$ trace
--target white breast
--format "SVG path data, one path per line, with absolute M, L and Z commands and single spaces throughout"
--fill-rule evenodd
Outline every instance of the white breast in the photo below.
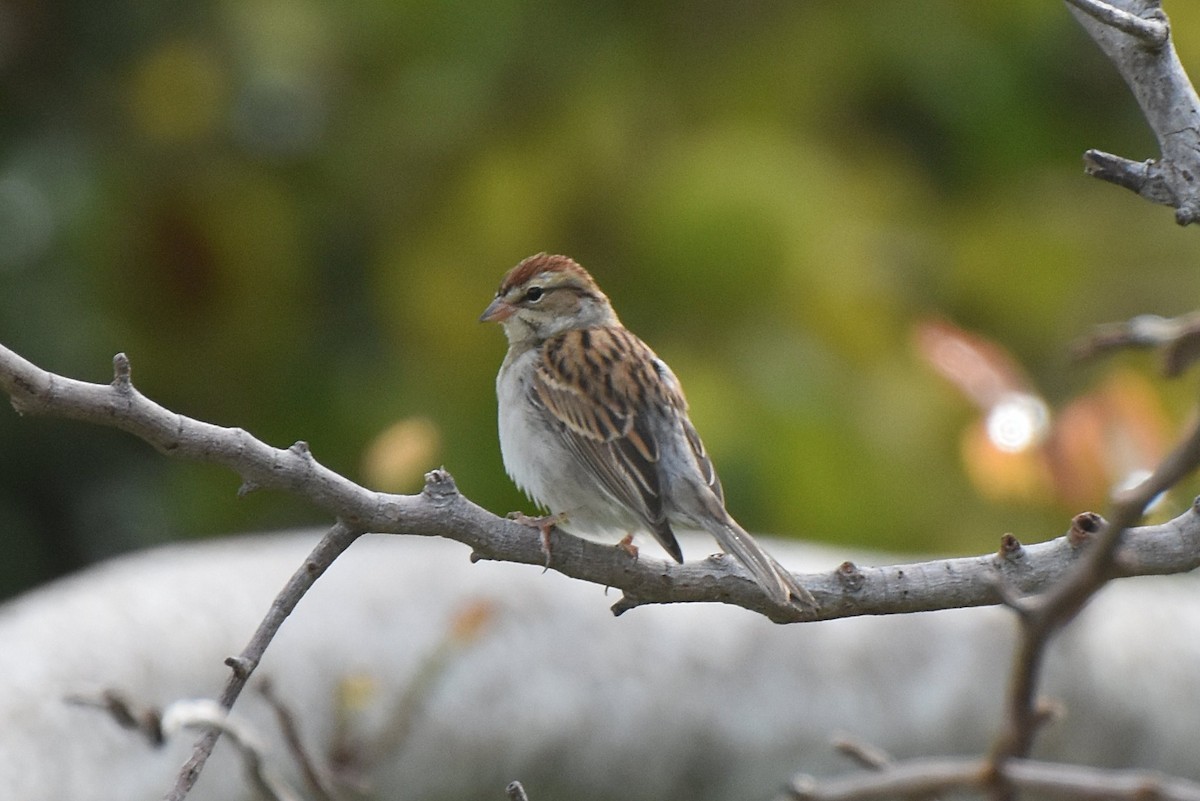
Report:
M 559 463 L 563 455 L 548 441 L 551 433 L 528 400 L 528 380 L 538 355 L 535 349 L 524 352 L 515 359 L 506 358 L 497 377 L 498 419 L 499 437 L 505 469 L 514 482 L 534 501 L 549 508 L 545 477 L 563 466 Z
M 641 527 L 631 515 L 609 497 L 562 442 L 560 434 L 547 423 L 542 413 L 528 398 L 528 382 L 540 354 L 531 348 L 515 358 L 506 358 L 497 377 L 499 439 L 505 469 L 514 482 L 534 501 L 554 514 L 565 514 L 568 519 L 560 526 L 573 534 L 600 538 L 612 543 Z

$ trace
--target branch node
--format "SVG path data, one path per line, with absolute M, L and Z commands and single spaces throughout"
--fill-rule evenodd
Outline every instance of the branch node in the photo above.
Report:
M 131 364 L 129 359 L 124 352 L 119 352 L 113 358 L 113 364 L 114 376 L 111 385 L 115 390 L 122 394 L 128 394 L 132 391 L 131 370 Z
M 1071 345 L 1072 357 L 1078 361 L 1125 348 L 1152 348 L 1161 350 L 1163 374 L 1169 378 L 1177 377 L 1200 358 L 1200 314 L 1193 312 L 1173 318 L 1166 318 L 1151 314 L 1139 315 L 1126 321 L 1099 325 L 1088 335 Z
M 1054 724 L 1066 717 L 1066 706 L 1061 700 L 1049 698 L 1039 698 L 1033 711 L 1033 726 L 1038 729 Z
M 862 589 L 865 583 L 866 579 L 864 575 L 858 567 L 851 561 L 845 561 L 836 569 L 836 576 L 844 588 L 850 592 L 856 592 Z
M 1159 9 L 1152 9 L 1143 17 L 1116 7 L 1103 0 L 1067 0 L 1071 5 L 1103 24 L 1136 38 L 1146 48 L 1157 51 L 1164 47 L 1169 39 L 1170 31 L 1166 14 Z
M 861 740 L 843 732 L 837 732 L 832 739 L 832 743 L 835 749 L 861 766 L 869 770 L 879 771 L 885 769 L 895 762 L 890 754 L 878 746 Z
M 810 801 L 817 798 L 817 783 L 814 777 L 809 774 L 797 774 L 790 779 L 785 790 L 789 801 Z
M 1155 164 L 1154 160 L 1138 162 L 1097 149 L 1087 149 L 1083 155 L 1085 174 L 1123 187 L 1139 193 L 1149 180 L 1151 170 Z
M 1135 161 L 1094 149 L 1089 149 L 1084 154 L 1085 174 L 1127 189 L 1154 203 L 1175 207 L 1180 202 L 1162 167 L 1153 159 L 1140 162 Z
M 307 461 L 312 461 L 313 458 L 309 444 L 303 440 L 298 440 L 289 447 L 288 451 Z
M 989 579 L 1001 604 L 1011 610 L 1023 621 L 1029 619 L 1034 610 L 1031 600 L 1017 594 L 1016 590 L 1000 574 L 993 574 Z
M 1175 209 L 1175 220 L 1178 225 L 1182 226 L 1186 226 L 1195 222 L 1200 218 L 1200 210 L 1195 202 L 1191 201 L 1185 201 Z
M 1078 548 L 1084 545 L 1108 523 L 1103 516 L 1093 512 L 1083 512 L 1072 518 L 1071 526 L 1066 535 L 1069 544 L 1074 548 Z
M 510 801 L 529 801 L 528 796 L 520 781 L 513 781 L 506 786 L 506 793 Z
M 422 490 L 423 495 L 436 502 L 444 503 L 458 496 L 459 492 L 455 481 L 450 473 L 443 468 L 438 468 L 425 474 L 425 484 Z
M 1200 324 L 1195 315 L 1189 315 L 1179 320 L 1179 331 L 1177 337 L 1165 345 L 1162 355 L 1163 371 L 1166 378 L 1176 378 L 1200 358 Z
M 262 488 L 261 485 L 250 479 L 244 479 L 237 491 L 237 495 L 239 498 L 244 497 Z
M 997 554 L 1000 559 L 1006 561 L 1015 561 L 1021 559 L 1025 556 L 1025 551 L 1023 546 L 1017 537 L 1010 533 L 1006 533 L 1001 538 L 1000 547 Z
M 1167 14 L 1160 8 L 1153 8 L 1142 19 L 1149 24 L 1148 27 L 1154 40 L 1151 44 L 1154 49 L 1160 49 L 1166 45 L 1171 35 L 1170 23 Z
M 226 666 L 230 667 L 236 678 L 240 680 L 246 680 L 256 667 L 256 661 L 242 656 L 230 656 L 223 661 Z
M 642 602 L 625 592 L 621 598 L 610 607 L 614 617 L 618 617 L 627 612 L 642 605 Z
M 68 704 L 92 707 L 105 711 L 122 728 L 138 732 L 154 747 L 162 746 L 166 739 L 163 727 L 161 711 L 153 707 L 140 708 L 120 691 L 111 688 L 103 691 L 98 699 L 82 695 L 70 695 L 63 700 Z

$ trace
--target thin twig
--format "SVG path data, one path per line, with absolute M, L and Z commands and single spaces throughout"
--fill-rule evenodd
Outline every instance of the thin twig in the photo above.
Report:
M 1175 378 L 1200 358 L 1200 313 L 1193 312 L 1176 318 L 1166 318 L 1155 315 L 1140 315 L 1127 321 L 1098 325 L 1092 333 L 1074 343 L 1071 348 L 1072 356 L 1077 359 L 1087 359 L 1108 354 L 1121 349 L 1156 349 L 1161 352 L 1164 375 Z
M 71 695 L 65 699 L 68 704 L 97 708 L 103 710 L 122 728 L 138 732 L 154 747 L 161 746 L 165 741 L 162 723 L 162 713 L 157 707 L 142 707 L 124 693 L 114 689 L 107 689 L 98 698 L 84 695 Z
M 886 751 L 879 747 L 843 732 L 838 732 L 832 736 L 831 741 L 835 749 L 855 762 L 862 767 L 871 770 L 882 770 L 893 764 L 895 760 Z
M 250 782 L 259 795 L 270 801 L 300 801 L 299 797 L 275 771 L 267 760 L 266 749 L 257 733 L 244 721 L 230 715 L 228 710 L 209 700 L 194 701 L 178 701 L 167 707 L 163 714 L 163 728 L 168 735 L 186 728 L 220 732 L 227 736 L 242 758 L 243 765 Z
M 220 708 L 227 710 L 231 709 L 279 628 L 307 591 L 341 553 L 345 551 L 363 532 L 339 521 L 326 534 L 278 594 L 248 644 L 237 657 L 232 657 L 226 662 L 232 669 L 218 701 Z M 194 785 L 222 732 L 220 728 L 212 727 L 205 730 L 194 746 L 193 753 L 181 769 L 174 786 L 165 797 L 168 801 L 182 801 Z
M 274 712 L 285 742 L 294 760 L 298 764 L 310 790 L 319 801 L 337 801 L 338 795 L 303 743 L 295 716 L 275 691 L 272 682 L 265 680 L 259 684 L 259 692 Z
M 1169 38 L 1169 27 L 1164 19 L 1141 17 L 1121 9 L 1101 0 L 1065 0 L 1071 5 L 1102 23 L 1139 39 L 1148 47 L 1161 48 Z

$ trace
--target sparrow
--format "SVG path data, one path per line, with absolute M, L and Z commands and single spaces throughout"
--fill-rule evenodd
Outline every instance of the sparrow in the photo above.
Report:
M 592 276 L 570 257 L 542 253 L 524 259 L 505 275 L 495 296 L 479 319 L 502 324 L 509 346 L 496 380 L 500 447 L 507 474 L 535 502 L 550 511 L 555 526 L 575 535 L 622 543 L 633 553 L 632 536 L 648 531 L 675 561 L 684 562 L 674 530 L 703 530 L 712 536 L 723 550 L 739 561 L 775 603 L 817 610 L 813 596 L 748 534 L 725 509 L 722 485 L 688 413 L 688 406 L 677 377 L 646 343 L 624 327 Z

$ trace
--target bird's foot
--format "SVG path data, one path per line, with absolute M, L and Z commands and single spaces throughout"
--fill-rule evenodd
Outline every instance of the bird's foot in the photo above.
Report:
M 636 562 L 639 556 L 639 547 L 633 543 L 633 534 L 631 531 L 617 543 L 616 547 L 623 551 Z
M 545 558 L 544 567 L 544 572 L 550 568 L 552 556 L 550 533 L 552 529 L 566 520 L 566 515 L 562 513 L 543 516 L 530 516 L 518 511 L 508 513 L 507 518 L 526 526 L 537 529 L 540 535 L 541 550 Z

